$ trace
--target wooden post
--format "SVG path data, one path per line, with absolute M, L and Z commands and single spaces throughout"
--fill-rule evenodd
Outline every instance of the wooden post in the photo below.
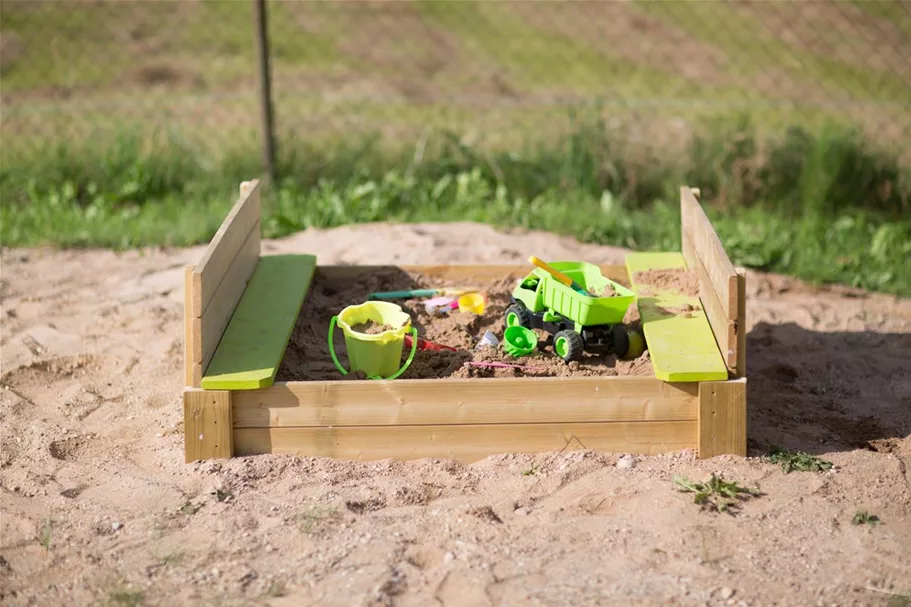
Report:
M 209 459 L 228 458 L 233 457 L 233 417 L 230 391 L 221 391 L 186 390 L 184 396 L 185 463 L 190 463 L 196 461 Z
M 746 378 L 721 382 L 699 382 L 699 399 L 698 422 L 699 431 L 698 442 L 698 458 L 704 459 L 723 454 L 746 456 Z
M 253 0 L 254 18 L 256 28 L 255 34 L 258 58 L 258 70 L 260 90 L 261 128 L 263 140 L 263 161 L 266 180 L 270 185 L 275 182 L 274 163 L 275 145 L 273 111 L 271 89 L 270 56 L 265 0 Z

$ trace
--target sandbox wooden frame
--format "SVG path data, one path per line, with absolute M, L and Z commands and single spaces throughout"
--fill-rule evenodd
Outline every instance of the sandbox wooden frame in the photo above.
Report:
M 348 380 L 280 382 L 255 390 L 202 390 L 199 382 L 260 258 L 260 183 L 255 180 L 241 184 L 241 195 L 196 265 L 185 268 L 185 353 L 186 387 L 183 394 L 185 461 L 270 453 L 278 453 L 360 460 L 446 458 L 469 462 L 500 452 L 535 452 L 580 449 L 645 454 L 695 449 L 700 459 L 722 454 L 746 455 L 745 271 L 734 267 L 698 201 L 698 190 L 681 187 L 682 251 L 687 267 L 698 273 L 700 299 L 729 372 L 727 381 L 668 383 L 652 376 L 555 378 L 428 379 L 381 381 Z M 485 266 L 400 266 L 403 270 L 456 280 L 462 275 L 497 278 L 527 273 L 528 266 L 493 265 Z M 351 276 L 369 269 L 362 266 L 317 266 L 316 275 Z M 628 285 L 627 268 L 621 265 L 601 266 L 605 275 Z

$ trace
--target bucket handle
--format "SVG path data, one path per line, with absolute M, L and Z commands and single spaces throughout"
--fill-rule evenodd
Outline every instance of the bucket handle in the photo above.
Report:
M 401 368 L 385 380 L 392 380 L 399 376 L 409 367 L 413 360 L 417 349 L 418 339 L 416 327 L 412 327 L 411 331 L 412 335 L 412 346 L 411 351 L 406 361 Z M 340 363 L 337 358 L 334 348 L 332 337 L 337 322 L 338 316 L 333 316 L 330 322 L 328 337 L 328 343 L 331 357 L 336 367 L 344 375 L 349 374 Z M 385 379 L 380 376 L 369 376 L 370 379 Z

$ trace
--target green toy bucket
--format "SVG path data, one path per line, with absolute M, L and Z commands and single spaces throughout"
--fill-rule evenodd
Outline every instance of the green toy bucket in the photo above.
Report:
M 358 305 L 346 307 L 330 321 L 328 340 L 331 357 L 335 365 L 343 375 L 359 371 L 364 373 L 371 379 L 394 379 L 403 373 L 413 361 L 417 347 L 417 330 L 411 326 L 411 317 L 397 305 L 389 302 L 371 301 Z M 336 324 L 343 330 L 349 360 L 350 370 L 345 370 L 338 360 L 334 349 L 333 334 Z M 410 330 L 412 334 L 412 349 L 406 362 L 400 367 L 400 362 L 404 344 L 404 337 Z M 371 322 L 381 327 L 386 325 L 391 328 L 375 333 L 364 332 L 361 326 Z

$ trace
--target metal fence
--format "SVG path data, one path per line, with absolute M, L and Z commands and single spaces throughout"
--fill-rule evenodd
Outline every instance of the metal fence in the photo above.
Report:
M 773 127 L 828 118 L 857 124 L 877 139 L 906 145 L 911 137 L 911 2 L 866 0 L 807 0 L 783 2 L 679 1 L 385 1 L 381 2 L 266 0 L 264 27 L 257 29 L 257 0 L 178 1 L 4 0 L 0 5 L 0 134 L 7 152 L 59 142 L 86 141 L 102 145 L 126 131 L 157 133 L 220 147 L 263 134 L 261 51 L 267 50 L 273 127 L 280 143 L 294 139 L 334 139 L 375 131 L 394 139 L 438 125 L 491 137 L 543 132 L 569 107 L 596 103 L 611 118 L 637 120 L 658 130 L 684 128 L 701 116 L 725 117 L 748 112 L 755 122 Z

